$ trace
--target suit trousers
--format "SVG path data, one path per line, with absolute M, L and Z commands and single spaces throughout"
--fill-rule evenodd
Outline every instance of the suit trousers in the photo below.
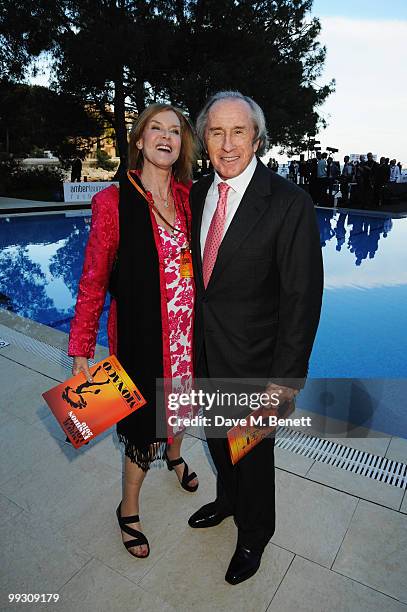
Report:
M 253 550 L 262 551 L 275 532 L 275 492 L 274 437 L 265 438 L 234 466 L 231 461 L 226 433 L 226 429 L 217 428 L 215 438 L 213 429 L 205 428 L 209 450 L 217 471 L 216 502 L 218 511 L 233 515 L 238 531 L 238 543 Z M 196 365 L 195 372 L 197 378 L 208 378 L 208 369 L 204 352 Z

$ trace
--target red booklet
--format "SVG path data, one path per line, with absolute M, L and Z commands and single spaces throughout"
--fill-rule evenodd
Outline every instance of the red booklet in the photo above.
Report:
M 78 448 L 147 403 L 136 386 L 122 367 L 114 354 L 109 356 L 89 368 L 94 382 L 88 382 L 83 373 L 77 375 L 54 387 L 42 395 L 65 433 L 74 447 Z
M 234 465 L 254 448 L 261 441 L 276 430 L 276 425 L 270 425 L 270 417 L 285 418 L 289 416 L 295 409 L 295 401 L 290 401 L 278 408 L 251 411 L 247 416 L 241 419 L 239 423 L 227 431 L 228 444 L 232 463 Z

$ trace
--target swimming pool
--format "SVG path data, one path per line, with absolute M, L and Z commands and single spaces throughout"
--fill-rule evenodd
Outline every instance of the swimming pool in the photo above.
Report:
M 318 378 L 387 379 L 407 379 L 407 250 L 407 218 L 392 218 L 388 216 L 321 209 L 317 210 L 325 274 L 325 286 L 321 319 L 310 363 L 309 376 Z M 63 331 L 69 331 L 90 223 L 89 213 L 79 216 L 75 213 L 49 215 L 5 217 L 0 219 L 0 305 L 26 317 Z M 106 322 L 109 298 L 107 298 L 101 321 L 98 342 L 107 346 Z M 400 418 L 401 405 L 396 412 Z

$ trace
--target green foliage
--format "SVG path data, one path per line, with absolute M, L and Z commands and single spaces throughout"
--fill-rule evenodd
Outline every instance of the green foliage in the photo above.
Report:
M 35 144 L 29 153 L 29 157 L 32 158 L 37 158 L 39 159 L 44 158 L 44 149 L 40 149 Z
M 56 92 L 44 87 L 13 83 L 3 79 L 0 83 L 1 110 L 0 115 L 0 146 L 4 151 L 7 147 L 5 136 L 7 129 L 9 152 L 18 157 L 23 158 L 33 152 L 38 157 L 38 151 L 50 150 L 64 161 L 75 155 L 83 155 L 88 149 L 90 143 L 89 139 L 100 135 L 103 129 L 103 124 L 100 118 L 86 108 L 82 102 L 78 101 L 69 94 Z
M 62 182 L 64 178 L 64 174 L 61 168 L 43 166 L 27 169 L 13 159 L 9 161 L 0 163 L 0 195 L 4 196 L 20 198 L 53 200 L 59 198 L 61 194 Z
M 112 171 L 116 169 L 116 163 L 112 159 L 110 155 L 104 150 L 100 148 L 97 148 L 96 153 L 96 161 L 95 168 L 101 168 L 107 171 Z

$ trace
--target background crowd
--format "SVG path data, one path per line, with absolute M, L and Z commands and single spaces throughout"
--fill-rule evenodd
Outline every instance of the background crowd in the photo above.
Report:
M 360 155 L 359 159 L 352 161 L 349 155 L 345 156 L 342 165 L 326 152 L 318 152 L 311 159 L 305 160 L 305 155 L 301 154 L 299 160 L 291 160 L 288 169 L 288 179 L 302 186 L 306 185 L 315 203 L 327 203 L 335 192 L 341 191 L 341 204 L 348 203 L 352 194 L 363 207 L 380 206 L 383 200 L 383 188 L 388 184 L 401 182 L 402 164 L 395 159 L 381 157 L 379 162 L 375 161 L 373 154 L 369 152 L 366 156 Z M 267 165 L 273 170 L 278 173 L 279 165 L 275 159 L 270 159 Z

